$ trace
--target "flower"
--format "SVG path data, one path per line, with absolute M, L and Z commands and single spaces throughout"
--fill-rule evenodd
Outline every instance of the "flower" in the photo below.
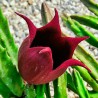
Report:
M 35 85 L 47 83 L 57 78 L 61 75 L 66 71 L 67 67 L 71 66 L 75 66 L 78 65 L 83 67 L 90 71 L 90 69 L 85 65 L 79 61 L 72 58 L 73 53 L 79 42 L 80 42 L 83 40 L 89 38 L 87 37 L 80 37 L 76 38 L 70 37 L 62 37 L 61 35 L 61 31 L 59 23 L 59 19 L 57 10 L 55 8 L 55 15 L 53 19 L 49 23 L 44 26 L 40 28 L 36 28 L 36 27 L 32 22 L 30 19 L 25 16 L 21 14 L 16 12 L 16 14 L 23 18 L 27 23 L 29 30 L 29 34 L 25 39 L 22 44 L 19 50 L 18 59 L 18 65 L 19 71 L 23 79 L 29 84 L 35 84 Z

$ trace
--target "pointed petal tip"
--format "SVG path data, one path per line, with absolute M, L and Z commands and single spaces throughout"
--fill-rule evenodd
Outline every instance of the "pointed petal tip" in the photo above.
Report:
M 15 11 L 14 13 L 18 14 L 16 13 L 19 13 Z
M 31 43 L 32 42 L 34 38 L 36 33 L 36 29 L 38 29 L 36 27 L 29 18 L 22 14 L 17 12 L 15 12 L 15 13 L 25 20 L 28 26 L 29 30 L 30 42 Z
M 83 63 L 75 59 L 73 59 L 69 61 L 73 63 L 72 64 L 71 66 L 80 66 L 86 69 L 87 70 L 89 70 L 87 71 L 91 73 L 91 69 Z
M 54 7 L 55 13 L 58 13 L 57 9 L 55 8 Z
M 17 15 L 23 18 L 24 15 L 18 12 L 15 12 Z
M 85 41 L 87 39 L 90 37 L 88 36 L 85 36 L 83 37 Z
M 88 72 L 92 73 L 91 72 L 91 71 L 86 65 L 79 61 L 74 59 L 70 59 L 68 60 L 63 63 L 57 68 L 49 73 L 47 77 L 46 76 L 46 80 L 44 80 L 45 84 L 47 82 L 49 82 L 57 78 L 63 74 L 69 66 L 80 66 L 88 70 Z
M 92 73 L 90 72 L 92 72 L 90 68 L 88 68 L 84 63 L 84 66 L 81 66 L 88 70 L 88 72 Z
M 84 68 L 89 72 L 91 73 L 91 69 L 83 63 L 77 60 L 73 59 L 72 58 L 73 63 L 77 63 L 75 64 L 74 65 L 76 66 L 80 66 Z M 73 66 L 73 65 L 72 65 L 72 66 Z
M 45 1 L 42 3 L 42 6 L 47 5 Z
M 59 17 L 58 14 L 58 12 L 56 8 L 54 9 L 55 11 L 55 16 L 53 17 Z
M 74 44 L 76 43 L 77 46 L 81 41 L 86 40 L 90 37 L 88 36 L 84 36 L 82 37 L 74 37 L 76 38 L 72 41 L 76 42 L 72 44 L 76 45 Z
M 85 36 L 81 37 L 75 37 L 78 38 L 80 41 L 85 40 L 89 38 L 89 36 Z

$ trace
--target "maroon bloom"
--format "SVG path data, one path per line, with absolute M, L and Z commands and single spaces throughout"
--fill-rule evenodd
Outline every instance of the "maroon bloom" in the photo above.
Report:
M 18 14 L 20 16 L 27 22 L 29 30 L 29 35 L 23 42 L 19 50 L 18 61 L 18 65 L 19 71 L 21 75 L 26 82 L 30 84 L 42 84 L 47 83 L 57 78 L 61 75 L 66 71 L 67 67 L 71 66 L 75 66 L 78 65 L 84 67 L 88 70 L 90 71 L 84 64 L 77 60 L 73 59 L 72 58 L 73 53 L 79 42 L 89 37 L 81 37 L 77 38 L 67 37 L 62 37 L 61 35 L 61 31 L 59 23 L 59 20 L 58 13 L 55 9 L 55 15 L 51 22 L 40 28 L 36 28 L 33 23 L 32 23 L 30 19 L 29 19 L 25 16 L 21 14 L 17 13 L 15 14 Z

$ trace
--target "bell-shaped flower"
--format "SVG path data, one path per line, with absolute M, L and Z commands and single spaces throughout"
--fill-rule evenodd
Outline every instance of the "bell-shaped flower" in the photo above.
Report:
M 87 67 L 81 62 L 77 60 L 73 59 L 72 58 L 73 53 L 78 44 L 82 41 L 88 38 L 89 37 L 75 37 L 77 38 L 69 37 L 62 37 L 59 21 L 58 13 L 56 9 L 55 11 L 55 15 L 53 19 L 49 23 L 44 26 L 40 28 L 38 28 L 34 25 L 30 19 L 23 15 L 19 13 L 15 13 L 24 19 L 27 23 L 29 30 L 29 34 L 25 39 L 22 44 L 19 50 L 18 61 L 18 65 L 19 71 L 22 77 L 27 83 L 32 84 L 36 84 L 34 85 L 47 83 L 49 82 L 56 79 L 57 78 L 63 74 L 69 66 L 81 66 L 85 68 L 90 71 L 88 67 Z

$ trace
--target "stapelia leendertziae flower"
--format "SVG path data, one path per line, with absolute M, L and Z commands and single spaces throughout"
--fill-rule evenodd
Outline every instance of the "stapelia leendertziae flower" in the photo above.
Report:
M 49 23 L 44 26 L 40 28 L 36 28 L 34 24 L 32 23 L 30 19 L 29 19 L 25 16 L 21 14 L 17 13 L 15 14 L 17 14 L 24 19 L 27 23 L 29 30 L 29 34 L 23 42 L 19 50 L 18 61 L 18 65 L 19 71 L 22 77 L 27 83 L 32 84 L 36 84 L 34 85 L 41 84 L 47 83 L 57 78 L 61 75 L 66 71 L 67 67 L 72 66 L 81 66 L 85 68 L 90 71 L 84 64 L 77 60 L 73 59 L 72 58 L 73 53 L 79 42 L 88 38 L 89 37 L 80 37 L 76 38 L 70 37 L 62 37 L 61 35 L 61 31 L 59 23 L 59 19 L 57 10 L 55 8 L 55 15 L 53 19 Z

